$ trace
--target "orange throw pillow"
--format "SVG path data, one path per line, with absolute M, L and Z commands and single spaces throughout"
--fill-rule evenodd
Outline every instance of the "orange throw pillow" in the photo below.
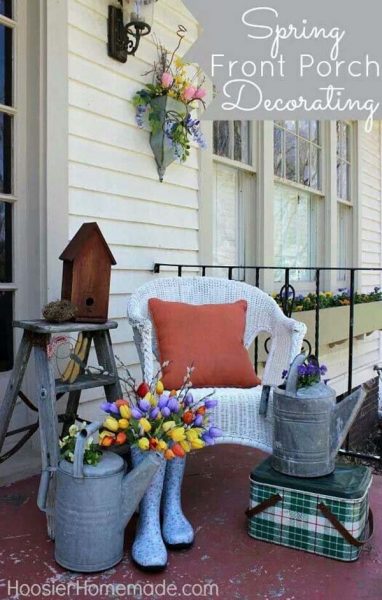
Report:
M 262 384 L 254 371 L 248 352 L 243 343 L 247 307 L 247 303 L 244 299 L 231 304 L 219 304 L 197 305 L 175 302 L 163 301 L 152 297 L 149 301 L 149 307 L 155 326 L 161 363 L 171 361 L 168 367 L 164 367 L 162 380 L 166 390 L 178 389 L 182 386 L 187 367 L 193 365 L 195 369 L 192 375 L 192 383 L 194 388 L 207 387 L 225 387 L 250 388 Z

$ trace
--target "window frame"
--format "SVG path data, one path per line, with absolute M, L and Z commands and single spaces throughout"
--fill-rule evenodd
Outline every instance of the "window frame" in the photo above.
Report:
M 324 150 L 323 145 L 323 122 L 315 120 L 318 125 L 318 142 L 306 138 L 300 134 L 298 127 L 299 120 L 294 120 L 295 126 L 296 127 L 295 131 L 289 129 L 283 125 L 278 124 L 286 121 L 273 121 L 273 135 L 274 135 L 276 128 L 283 132 L 282 152 L 283 168 L 284 172 L 282 176 L 277 175 L 274 168 L 274 177 L 283 183 L 294 185 L 301 190 L 312 192 L 312 190 L 319 195 L 324 196 L 323 189 L 323 154 Z M 300 182 L 300 156 L 299 151 L 301 142 L 306 143 L 316 148 L 318 152 L 318 160 L 317 164 L 318 168 L 317 179 L 317 188 L 310 186 L 308 186 Z M 296 141 L 296 154 L 297 164 L 296 181 L 287 177 L 285 172 L 286 166 L 286 133 L 288 133 L 295 137 Z M 273 150 L 273 166 L 275 156 Z M 273 148 L 274 146 L 274 137 L 273 139 Z
M 337 134 L 337 120 L 334 129 L 335 139 L 335 156 L 334 160 L 335 164 L 336 179 L 335 179 L 337 231 L 336 230 L 337 242 L 337 248 L 339 248 L 340 241 L 339 230 L 339 218 L 341 206 L 350 212 L 350 222 L 347 226 L 347 229 L 350 234 L 350 238 L 346 245 L 350 252 L 350 265 L 347 260 L 345 267 L 341 265 L 345 269 L 357 264 L 357 246 L 358 194 L 357 182 L 358 162 L 358 155 L 357 132 L 356 122 L 344 119 L 340 121 L 346 123 L 350 128 L 349 142 L 350 146 L 349 159 L 346 163 L 350 168 L 348 180 L 348 186 L 350 190 L 350 197 L 347 201 L 338 195 L 337 164 L 338 158 L 337 145 L 338 141 Z M 349 274 L 345 274 L 345 277 L 341 277 L 341 268 L 336 273 L 336 287 L 343 287 L 349 283 Z M 337 265 L 339 268 L 339 251 L 337 250 Z
M 320 187 L 316 189 L 285 177 L 281 177 L 275 174 L 274 153 L 275 149 L 274 138 L 275 127 L 288 131 L 290 131 L 272 121 L 272 170 L 273 174 L 272 197 L 272 210 L 274 209 L 275 189 L 276 186 L 286 187 L 310 196 L 311 200 L 317 202 L 317 221 L 322 234 L 317 235 L 317 244 L 314 251 L 317 257 L 317 261 L 323 264 L 325 251 L 325 225 L 327 178 L 327 174 L 325 166 L 325 156 L 327 151 L 325 122 L 316 120 L 319 124 L 319 133 L 318 144 L 308 141 L 297 133 L 292 133 L 298 138 L 311 143 L 319 148 L 319 160 L 318 164 L 319 178 L 318 183 Z M 310 292 L 315 290 L 314 271 L 310 271 L 310 279 L 292 279 L 291 283 L 297 292 Z M 272 278 L 272 291 L 277 292 L 280 288 L 280 280 L 276 279 L 276 271 L 274 271 Z M 274 217 L 272 223 L 273 236 L 272 263 L 275 264 L 275 251 L 276 249 L 274 237 Z M 298 152 L 299 144 L 297 144 L 297 165 L 299 165 L 299 156 Z M 284 154 L 285 152 L 285 134 L 284 136 Z M 303 269 L 293 269 L 297 271 L 303 271 Z
M 8 116 L 11 120 L 11 124 L 10 173 L 10 188 L 9 193 L 4 192 L 0 192 L 0 202 L 5 202 L 11 205 L 12 209 L 11 220 L 11 238 L 9 241 L 11 252 L 11 277 L 9 282 L 0 282 L 0 293 L 12 294 L 12 314 L 11 319 L 14 320 L 15 302 L 15 295 L 18 289 L 16 282 L 15 234 L 16 220 L 15 211 L 18 198 L 17 175 L 17 162 L 16 158 L 17 134 L 18 125 L 17 121 L 18 111 L 17 107 L 18 99 L 18 88 L 17 81 L 18 71 L 17 67 L 18 61 L 18 53 L 17 49 L 18 45 L 17 35 L 18 17 L 17 11 L 19 7 L 17 2 L 13 0 L 12 5 L 12 19 L 0 13 L 0 24 L 12 30 L 12 47 L 11 66 L 12 70 L 11 79 L 11 105 L 0 103 L 0 113 Z M 0 377 L 7 376 L 13 367 L 14 361 L 14 336 L 13 329 L 9 340 L 7 340 L 10 357 L 9 364 L 9 369 L 0 370 Z
M 256 182 L 256 167 L 258 130 L 256 122 L 249 121 L 249 148 L 250 164 L 215 154 L 213 151 L 213 138 L 214 134 L 212 122 L 212 146 L 211 157 L 212 172 L 215 176 L 215 170 L 219 164 L 236 170 L 238 175 L 238 193 L 237 220 L 238 224 L 237 241 L 237 255 L 239 258 L 239 264 L 253 264 L 254 248 L 255 241 L 253 235 L 250 235 L 250 228 L 255 226 L 255 214 L 256 208 L 255 204 L 257 195 Z M 216 221 L 218 208 L 216 204 L 216 182 L 213 175 L 213 187 L 214 208 L 213 210 L 214 216 L 212 228 L 214 232 L 213 239 L 213 249 L 212 264 L 214 260 L 216 245 Z M 240 281 L 249 281 L 251 278 L 251 273 L 245 270 L 235 274 Z M 230 127 L 230 131 L 234 133 L 234 121 L 229 121 Z M 244 194 L 244 188 L 248 185 L 250 188 L 250 194 Z M 252 176 L 254 180 L 249 183 L 248 176 Z
M 254 121 L 248 121 L 249 128 L 248 135 L 248 148 L 249 160 L 248 162 L 240 161 L 234 158 L 234 134 L 235 136 L 234 125 L 236 121 L 227 121 L 229 129 L 229 139 L 230 157 L 219 155 L 214 152 L 214 123 L 218 121 L 213 121 L 212 134 L 213 137 L 212 142 L 212 153 L 214 161 L 224 162 L 228 165 L 240 165 L 241 169 L 253 172 L 254 168 Z

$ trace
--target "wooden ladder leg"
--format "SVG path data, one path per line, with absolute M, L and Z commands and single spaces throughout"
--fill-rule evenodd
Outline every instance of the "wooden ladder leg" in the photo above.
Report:
M 81 390 L 76 390 L 69 393 L 67 404 L 64 417 L 64 422 L 62 432 L 62 436 L 67 435 L 70 427 L 75 421 L 75 418 L 77 414 L 81 395 Z M 87 365 L 88 361 L 91 344 L 93 336 L 91 332 L 83 332 L 83 336 L 88 339 L 88 343 L 85 356 L 83 360 L 84 365 Z M 82 367 L 80 371 L 80 376 L 84 373 L 84 369 Z
M 49 487 L 46 504 L 47 527 L 50 538 L 54 539 L 55 530 L 54 523 L 54 510 L 56 486 L 56 472 L 59 460 L 58 427 L 58 420 L 56 410 L 56 401 L 55 382 L 53 368 L 52 364 L 47 355 L 47 345 L 51 336 L 45 335 L 40 335 L 38 343 L 34 345 L 36 373 L 38 386 L 40 435 L 42 462 L 42 481 L 45 477 L 49 477 Z
M 32 348 L 31 337 L 29 333 L 24 331 L 23 337 L 19 347 L 14 366 L 6 391 L 2 404 L 0 406 L 0 453 L 3 446 L 9 425 L 14 409 L 17 398 L 20 390 Z
M 94 339 L 94 343 L 98 361 L 100 365 L 106 369 L 109 373 L 111 375 L 115 377 L 115 382 L 104 387 L 106 398 L 109 402 L 113 402 L 118 399 L 123 397 L 122 389 L 118 377 L 118 373 L 109 330 L 96 332 Z

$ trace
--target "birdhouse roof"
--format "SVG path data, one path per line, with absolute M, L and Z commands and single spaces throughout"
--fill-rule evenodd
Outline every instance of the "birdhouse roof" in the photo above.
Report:
M 111 264 L 115 266 L 116 261 L 97 223 L 95 221 L 90 223 L 84 223 L 69 243 L 59 258 L 62 260 L 72 262 L 82 251 L 84 246 L 91 236 L 95 233 L 104 247 L 110 259 Z

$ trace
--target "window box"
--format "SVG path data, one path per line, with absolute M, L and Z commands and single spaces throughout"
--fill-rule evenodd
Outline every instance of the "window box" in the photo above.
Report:
M 349 334 L 349 326 L 350 306 L 340 306 L 338 307 L 332 307 L 320 310 L 320 347 L 326 345 L 330 347 L 344 343 L 348 340 Z M 369 335 L 375 331 L 382 330 L 382 301 L 378 301 L 368 303 L 355 305 L 354 310 L 354 337 L 359 338 L 366 335 Z M 306 337 L 314 350 L 315 336 L 315 310 L 310 311 L 296 312 L 292 313 L 293 318 L 306 324 L 308 330 Z
M 338 306 L 322 309 L 320 311 L 320 318 L 319 341 L 320 348 L 327 346 L 331 348 L 347 342 L 349 335 L 349 324 L 350 306 Z M 376 301 L 367 303 L 354 305 L 354 338 L 360 339 L 376 331 L 382 330 L 382 301 Z M 306 324 L 307 328 L 307 333 L 305 337 L 310 343 L 314 353 L 315 345 L 315 310 L 306 311 L 293 312 L 292 317 L 297 320 Z M 264 345 L 267 336 L 263 334 L 259 336 L 258 357 L 259 362 L 265 362 L 267 357 Z

